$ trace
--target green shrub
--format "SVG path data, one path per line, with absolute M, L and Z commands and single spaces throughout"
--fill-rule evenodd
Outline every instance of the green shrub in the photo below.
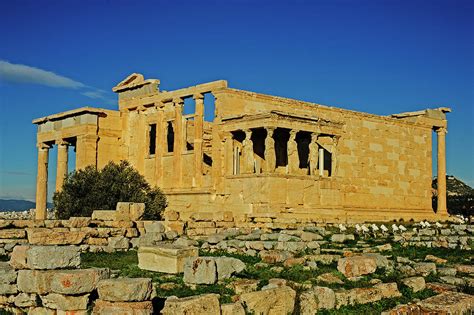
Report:
M 60 193 L 56 192 L 53 197 L 54 207 L 57 211 L 57 215 L 59 219 L 67 219 L 73 216 L 90 216 L 94 210 L 102 209 L 104 210 L 115 209 L 117 202 L 138 202 L 146 204 L 144 218 L 148 220 L 157 220 L 161 219 L 161 214 L 167 203 L 166 198 L 159 188 L 151 188 L 143 176 L 138 173 L 127 161 L 122 161 L 118 164 L 110 162 L 101 170 L 97 170 L 95 167 L 89 166 L 84 169 L 70 173 L 66 178 Z

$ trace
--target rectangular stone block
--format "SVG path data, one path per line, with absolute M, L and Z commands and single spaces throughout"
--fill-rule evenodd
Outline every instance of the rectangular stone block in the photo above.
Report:
M 53 269 L 74 268 L 78 268 L 80 264 L 80 248 L 77 246 L 32 246 L 26 250 L 26 264 L 29 269 Z
M 138 259 L 139 263 L 138 265 L 140 269 L 173 274 L 184 272 L 184 266 L 186 258 L 191 257 L 198 257 L 198 249 L 193 247 L 183 247 L 172 245 L 159 245 L 161 246 L 144 247 L 140 247 L 138 251 Z
M 153 290 L 151 278 L 118 278 L 114 279 L 108 279 L 99 281 L 97 285 L 97 289 L 100 300 L 115 302 L 144 301 L 150 299 Z
M 95 304 L 93 310 L 93 315 L 103 315 L 122 314 L 145 315 L 149 315 L 153 313 L 153 306 L 151 301 L 133 302 L 113 302 L 105 301 L 100 299 L 95 301 Z
M 0 239 L 19 239 L 24 238 L 26 237 L 26 233 L 25 230 L 21 229 L 2 229 L 4 230 L 0 230 Z
M 114 221 L 115 219 L 115 210 L 94 210 L 92 214 L 92 220 L 109 221 Z
M 29 244 L 34 245 L 76 245 L 81 244 L 85 237 L 86 233 L 82 231 L 71 231 L 68 229 L 59 229 L 37 228 L 28 228 L 27 231 L 28 240 Z
M 55 293 L 49 293 L 51 294 L 41 296 L 42 304 L 47 307 L 53 309 L 65 311 L 82 310 L 86 310 L 88 305 L 89 298 L 89 294 L 77 296 L 63 295 Z

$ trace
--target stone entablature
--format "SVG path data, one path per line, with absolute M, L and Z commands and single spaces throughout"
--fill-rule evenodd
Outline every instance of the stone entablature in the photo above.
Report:
M 437 220 L 446 218 L 446 187 L 442 180 L 438 186 L 438 212 L 433 211 L 431 202 L 432 132 L 437 131 L 438 178 L 443 178 L 446 171 L 445 153 L 446 115 L 448 108 L 429 109 L 416 112 L 379 116 L 229 88 L 226 81 L 215 81 L 173 91 L 159 91 L 160 81 L 155 79 L 146 80 L 135 72 L 112 89 L 119 94 L 118 111 L 84 108 L 33 120 L 38 126 L 37 218 L 45 218 L 48 149 L 53 145 L 58 145 L 58 170 L 56 190 L 60 189 L 67 165 L 67 146 L 76 146 L 76 169 L 91 165 L 101 168 L 109 161 L 128 160 L 151 184 L 161 187 L 168 196 L 169 208 L 178 212 L 184 221 L 195 213 L 228 211 L 236 218 L 249 218 L 263 215 L 300 221 L 370 221 L 374 213 L 386 220 L 401 219 L 428 219 Z M 207 117 L 213 110 L 212 121 Z

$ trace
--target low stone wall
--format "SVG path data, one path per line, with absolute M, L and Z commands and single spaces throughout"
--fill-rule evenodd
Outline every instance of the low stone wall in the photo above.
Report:
M 168 226 L 165 222 L 153 221 L 126 221 L 96 220 L 86 217 L 74 217 L 67 220 L 46 220 L 42 221 L 30 220 L 0 220 L 0 255 L 5 255 L 10 253 L 16 245 L 21 245 L 25 244 L 34 245 L 78 245 L 82 251 L 98 252 L 103 251 L 110 252 L 118 250 L 127 250 L 131 248 L 136 248 L 140 245 L 152 245 L 156 242 L 168 239 L 173 239 L 183 232 L 183 225 L 173 224 Z
M 151 279 L 141 278 L 132 279 L 122 278 L 110 279 L 111 274 L 109 269 L 103 268 L 78 269 L 81 262 L 79 246 L 26 246 L 20 245 L 15 247 L 12 253 L 10 262 L 0 262 L 0 308 L 16 313 L 41 314 L 74 314 L 78 315 L 93 314 L 151 314 L 153 309 L 151 300 L 153 291 Z

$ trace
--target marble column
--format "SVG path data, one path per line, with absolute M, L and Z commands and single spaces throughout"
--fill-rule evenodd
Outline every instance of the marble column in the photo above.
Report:
M 235 174 L 234 157 L 234 153 L 233 136 L 231 132 L 228 132 L 224 134 L 224 145 L 225 151 L 224 149 L 225 161 L 225 174 L 227 175 L 231 175 Z
M 317 133 L 312 133 L 311 136 L 311 141 L 309 145 L 309 159 L 310 175 L 318 175 L 317 169 L 318 165 L 318 154 L 319 154 L 317 141 L 318 135 Z
M 296 140 L 296 135 L 297 131 L 295 130 L 290 130 L 290 137 L 288 141 L 287 149 L 288 159 L 288 173 L 291 174 L 297 174 L 299 169 L 299 160 L 297 144 Z
M 253 142 L 251 139 L 252 131 L 249 129 L 245 129 L 247 130 L 244 130 L 246 136 L 244 140 L 243 141 L 243 151 L 242 149 L 243 157 L 243 174 L 249 174 L 254 173 L 254 157 L 253 146 Z
M 182 173 L 183 171 L 182 158 L 184 142 L 183 135 L 183 108 L 184 102 L 182 98 L 177 98 L 173 100 L 175 109 L 174 131 L 173 164 L 173 169 L 175 177 L 175 183 L 176 187 L 182 187 Z
M 267 135 L 265 139 L 265 172 L 267 173 L 271 173 L 275 172 L 276 164 L 275 139 L 274 141 L 273 136 L 273 135 L 275 128 L 273 127 L 266 127 Z
M 203 135 L 204 113 L 204 96 L 201 94 L 197 94 L 193 96 L 195 103 L 194 129 L 194 185 L 197 187 L 202 187 L 203 183 Z
M 436 130 L 437 136 L 437 157 L 438 161 L 437 170 L 437 190 L 438 194 L 437 199 L 437 213 L 442 214 L 447 214 L 446 187 L 446 146 L 445 137 L 447 132 L 445 128 L 440 128 Z
M 62 190 L 62 188 L 66 175 L 67 177 L 68 169 L 68 145 L 69 145 L 66 141 L 61 140 L 57 141 L 56 140 L 57 148 L 57 162 L 56 185 L 56 191 L 58 192 Z
M 165 139 L 167 132 L 167 125 L 164 120 L 164 105 L 161 103 L 156 106 L 156 135 L 155 163 L 155 179 L 157 187 L 163 187 L 163 156 L 166 149 L 166 139 Z
M 321 177 L 324 176 L 324 150 L 323 148 L 319 148 L 319 161 L 318 166 L 319 170 L 319 174 Z
M 47 207 L 47 193 L 48 171 L 48 164 L 49 152 L 50 146 L 44 143 L 40 143 L 38 146 L 37 174 L 36 197 L 36 206 L 35 219 L 40 220 L 45 220 L 47 217 L 46 209 Z

